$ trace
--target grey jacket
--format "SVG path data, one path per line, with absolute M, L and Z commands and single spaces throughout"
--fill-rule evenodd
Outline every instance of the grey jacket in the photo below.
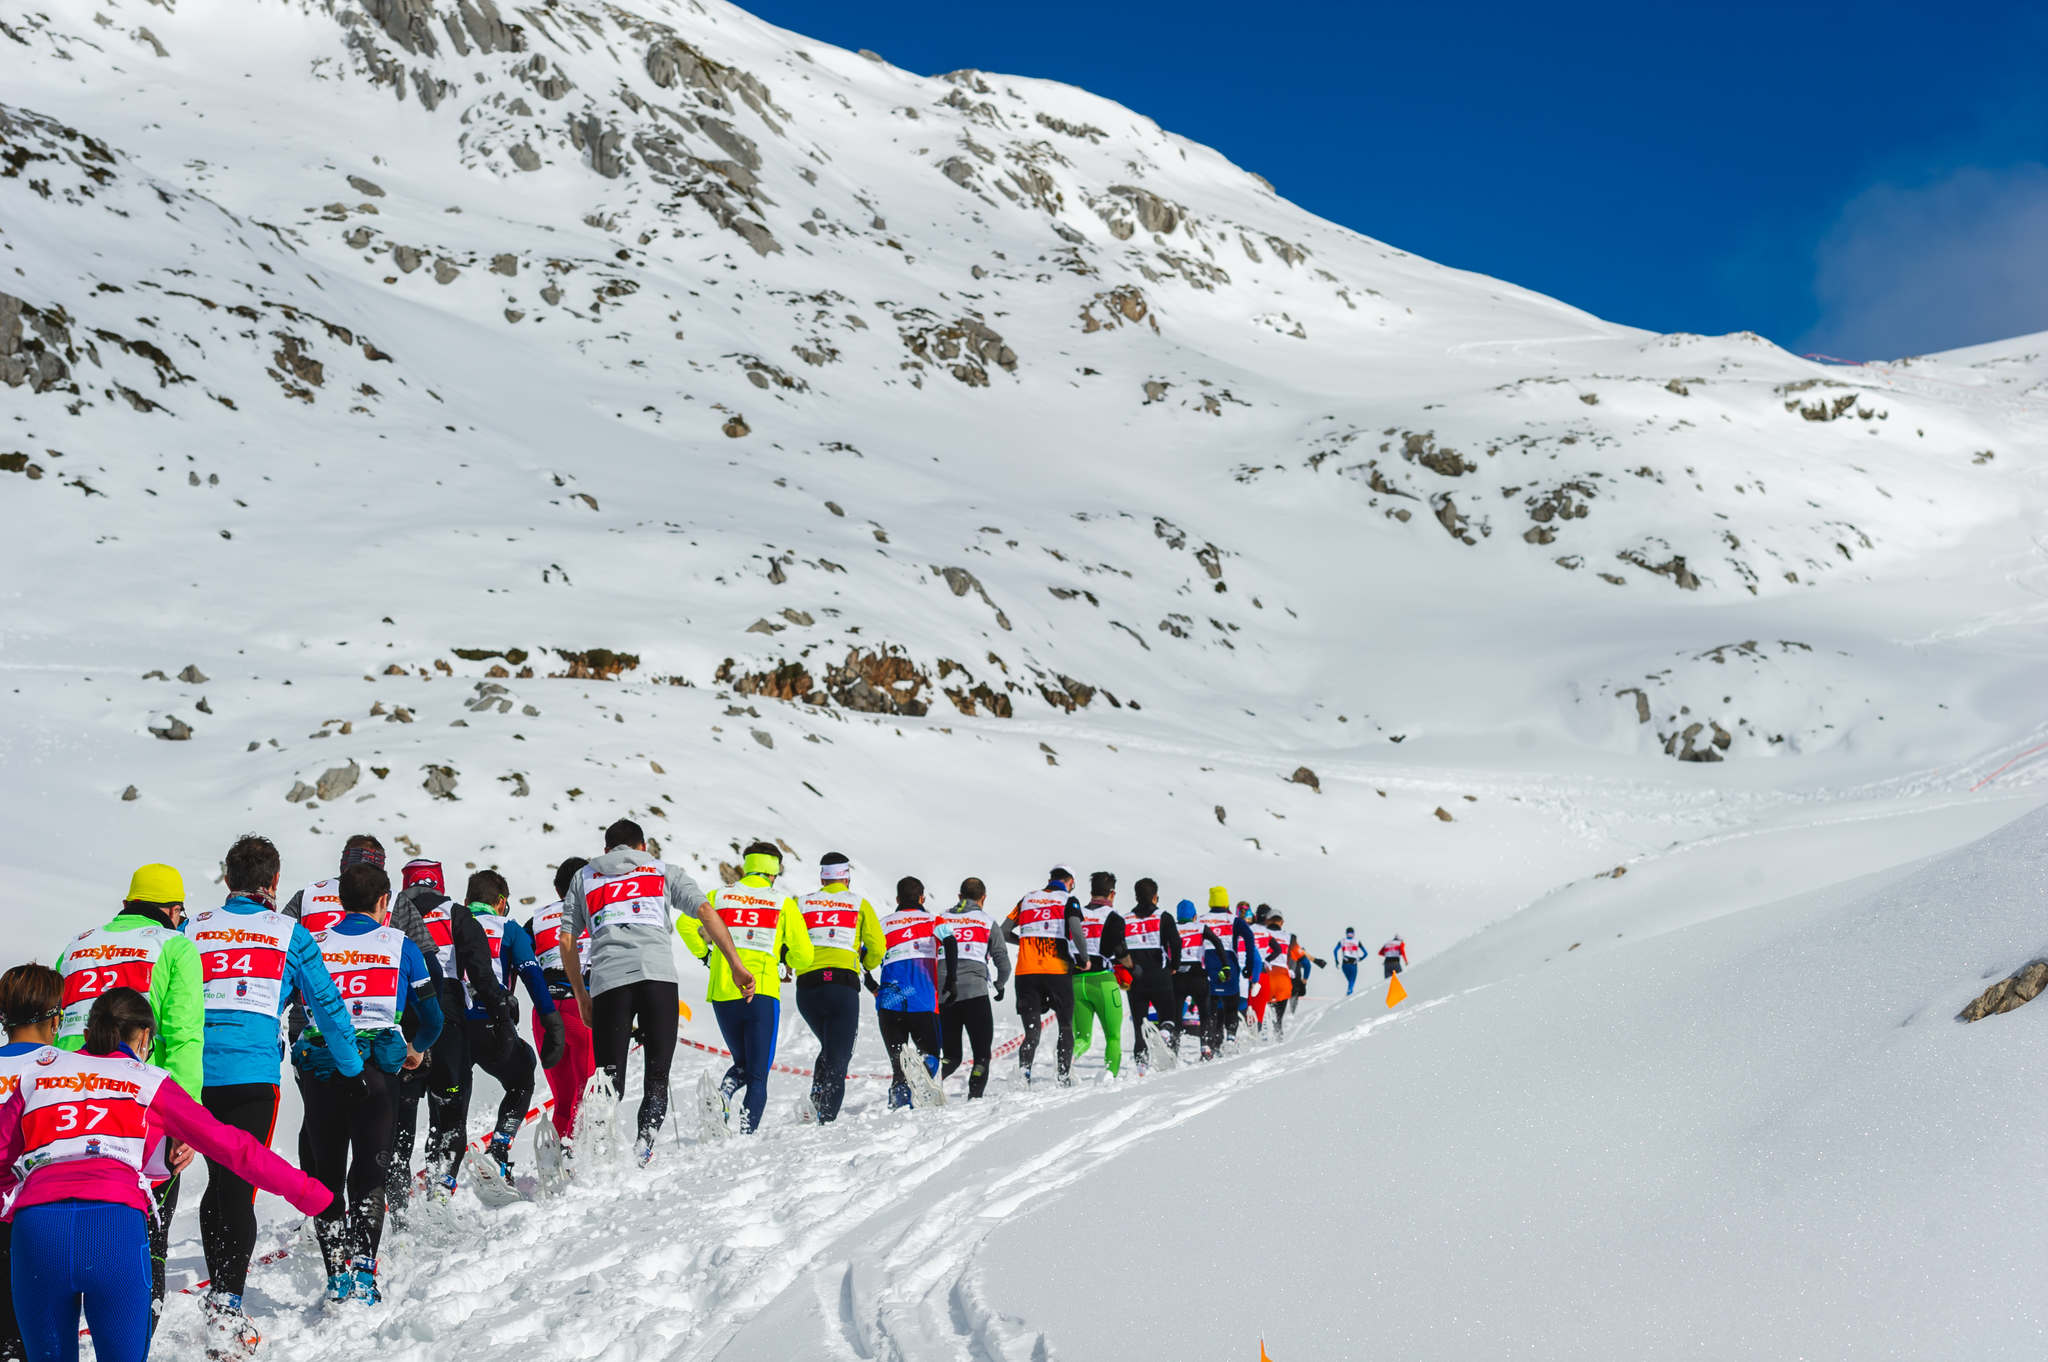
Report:
M 564 902 L 565 920 L 575 934 L 591 931 L 591 914 L 584 895 L 591 878 L 623 874 L 638 865 L 660 864 L 666 882 L 661 922 L 650 920 L 609 925 L 602 933 L 592 933 L 590 952 L 581 962 L 586 988 L 592 995 L 644 981 L 680 982 L 674 955 L 676 914 L 701 915 L 707 900 L 692 877 L 683 869 L 629 848 L 618 848 L 595 858 L 572 882 Z
M 988 966 L 991 962 L 997 970 L 993 985 L 999 989 L 1007 986 L 1012 972 L 1009 950 L 994 916 L 981 906 L 962 902 L 939 916 L 936 931 L 941 940 L 940 993 L 942 1001 L 960 1001 L 989 996 L 991 985 Z M 971 960 L 957 954 L 952 942 L 949 919 L 971 911 L 978 911 L 990 924 L 987 961 Z M 952 986 L 950 996 L 946 987 L 950 973 Z

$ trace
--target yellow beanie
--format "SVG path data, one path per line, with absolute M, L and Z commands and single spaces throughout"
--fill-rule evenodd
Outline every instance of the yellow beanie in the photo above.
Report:
M 1223 886 L 1214 886 L 1209 890 L 1208 899 L 1208 906 L 1215 909 L 1227 909 L 1231 907 L 1231 900 L 1227 888 Z
M 166 864 L 154 863 L 141 866 L 132 875 L 125 901 L 164 904 L 183 903 L 185 896 L 182 878 L 178 870 Z

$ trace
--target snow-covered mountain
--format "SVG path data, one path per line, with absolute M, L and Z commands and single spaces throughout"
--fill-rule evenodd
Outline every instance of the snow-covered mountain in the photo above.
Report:
M 1321 937 L 1401 930 L 1418 951 L 1416 1020 L 1387 1031 L 1333 1007 L 1262 1077 L 1178 1078 L 1178 1096 L 1082 1097 L 1032 1130 L 948 1126 L 967 1148 L 945 1195 L 966 1198 L 1051 1140 L 1103 1146 L 1073 1195 L 1129 1149 L 1101 1133 L 1133 1118 L 1164 1139 L 1238 1140 L 1284 1094 L 1309 1141 L 1358 1115 L 1316 1095 L 1393 1036 L 1441 1073 L 1481 1039 L 1421 1040 L 1469 990 L 1530 975 L 1469 1011 L 1549 1018 L 1591 1046 L 1551 963 L 1641 1006 L 1733 1010 L 1644 938 L 1761 931 L 1786 898 L 1948 850 L 2039 802 L 2048 335 L 1877 366 L 1822 367 L 1752 336 L 1647 335 L 1317 220 L 1257 176 L 1117 105 L 1057 83 L 968 70 L 927 78 L 773 28 L 718 0 L 500 5 L 488 0 L 0 0 L 0 516 L 6 517 L 1 918 L 22 950 L 46 952 L 112 905 L 133 862 L 170 859 L 200 888 L 234 833 L 266 830 L 306 880 L 359 828 L 456 864 L 499 864 L 527 900 L 611 818 L 632 813 L 709 879 L 753 836 L 853 854 L 871 896 L 907 872 L 942 891 L 970 872 L 1013 895 L 1055 858 L 1159 877 L 1170 900 L 1225 882 Z M 824 1355 L 958 1356 L 895 1318 L 978 1327 L 982 1356 L 1092 1355 L 1063 1320 L 988 1285 L 1017 1237 L 900 1238 L 904 1252 L 987 1254 L 914 1299 L 833 1255 L 908 1215 L 897 1168 L 919 1139 L 869 1113 L 847 1154 L 889 1193 L 820 1201 L 808 1182 L 775 1183 L 789 1236 L 686 1267 L 700 1295 L 607 1333 L 732 1342 L 842 1295 L 859 1307 Z M 310 1357 L 363 1341 L 283 1318 L 265 1330 Z M 467 1327 L 473 1306 L 420 1288 L 428 1339 Z M 1928 997 L 1971 991 L 1975 961 L 1944 961 Z M 1433 1247 L 1376 1281 L 1387 1290 L 1444 1264 Z M 1799 911 L 1819 942 L 1864 929 Z M 1448 1176 L 1437 1159 L 1399 1155 L 1412 1178 Z M 1475 1087 L 1460 1120 L 1497 1108 Z
M 727 5 L 122 0 L 92 9 L 9 3 L 0 242 L 9 561 L 10 766 L 38 773 L 5 892 L 24 904 L 98 883 L 77 855 L 196 857 L 231 825 L 286 826 L 292 851 L 324 864 L 335 835 L 365 823 L 501 860 L 524 885 L 623 807 L 662 810 L 667 841 L 709 868 L 735 839 L 768 830 L 806 853 L 854 843 L 879 865 L 979 862 L 1024 875 L 1055 853 L 1080 856 L 1113 809 L 1120 843 L 1285 897 L 1335 894 L 1368 864 L 1407 911 L 1401 921 L 1443 941 L 1551 884 L 1642 850 L 1645 830 L 1503 785 L 1501 773 L 1569 767 L 1722 810 L 1813 781 L 1938 780 L 2026 744 L 2036 478 L 2048 360 L 2036 342 L 1868 369 L 1821 369 L 1758 340 L 1635 333 L 1498 282 L 1445 269 L 1304 214 L 1255 176 L 1115 105 L 1062 85 L 968 71 L 927 79 L 774 29 Z M 1614 793 L 1646 819 L 1665 840 L 1667 796 Z

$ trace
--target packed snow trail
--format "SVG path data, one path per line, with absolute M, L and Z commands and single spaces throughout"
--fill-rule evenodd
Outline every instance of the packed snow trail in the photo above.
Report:
M 1013 1068 L 1000 1068 L 984 1101 L 892 1113 L 869 1091 L 832 1127 L 798 1125 L 788 1113 L 797 1085 L 776 1087 L 767 1128 L 752 1138 L 684 1144 L 665 1134 L 652 1167 L 584 1167 L 564 1196 L 486 1211 L 465 1189 L 448 1205 L 416 1201 L 409 1229 L 386 1238 L 383 1308 L 336 1313 L 319 1304 L 319 1257 L 309 1247 L 251 1275 L 252 1309 L 265 1336 L 265 1354 L 282 1362 L 338 1362 L 374 1351 L 389 1362 L 446 1358 L 457 1341 L 467 1360 L 552 1358 L 567 1362 L 808 1356 L 1007 1359 L 1046 1355 L 1040 1330 L 981 1307 L 972 1250 L 1009 1216 L 1222 1103 L 1253 1096 L 1270 1079 L 1317 1065 L 1422 1007 L 1389 1012 L 1364 994 L 1341 1006 L 1318 998 L 1281 1043 L 1250 1041 L 1224 1061 L 1114 1080 L 1083 1057 L 1072 1089 L 1020 1087 Z M 166 1344 L 180 1348 L 197 1318 L 177 1311 L 166 1320 Z M 696 1080 L 685 1058 L 673 1081 L 685 1093 Z

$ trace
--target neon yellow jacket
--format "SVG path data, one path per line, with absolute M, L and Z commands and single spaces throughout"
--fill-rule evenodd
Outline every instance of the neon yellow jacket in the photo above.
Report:
M 794 898 L 785 898 L 780 907 L 771 951 L 737 950 L 741 962 L 755 977 L 757 996 L 780 998 L 779 962 L 786 957 L 793 971 L 803 972 L 813 968 L 813 948 Z M 711 1002 L 739 1000 L 742 996 L 723 954 L 711 942 L 698 917 L 686 913 L 678 918 L 678 931 L 689 951 L 709 967 L 710 977 L 706 997 Z M 752 890 L 768 890 L 773 883 L 767 875 L 745 875 L 738 884 Z M 716 911 L 721 891 L 713 891 L 708 897 L 710 911 Z
M 148 915 L 123 912 L 108 923 L 104 931 L 122 933 L 155 927 L 167 933 L 151 977 L 148 999 L 157 1019 L 152 1051 L 145 1061 L 164 1070 L 197 1101 L 202 1091 L 205 1018 L 201 965 L 197 949 L 189 937 Z M 74 1051 L 82 1048 L 83 1036 L 60 1038 L 55 1044 L 60 1048 Z M 68 947 L 56 966 L 60 974 L 67 973 Z
M 885 952 L 885 943 L 877 910 L 863 897 L 859 904 L 856 949 L 812 945 L 812 962 L 806 969 L 874 970 L 878 968 Z M 846 892 L 849 886 L 844 880 L 823 884 L 819 892 Z M 808 929 L 804 927 L 799 913 L 798 929 L 808 939 Z

